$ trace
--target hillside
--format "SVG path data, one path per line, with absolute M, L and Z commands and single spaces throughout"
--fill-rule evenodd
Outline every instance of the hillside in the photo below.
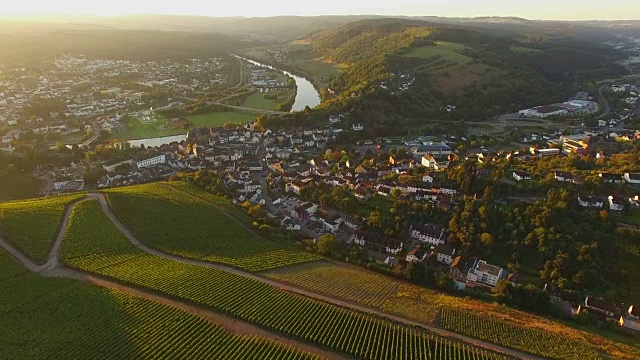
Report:
M 334 29 L 318 32 L 310 37 L 310 43 L 316 56 L 338 63 L 345 63 L 349 65 L 331 85 L 341 94 L 333 98 L 325 95 L 325 108 L 352 108 L 358 120 L 382 124 L 393 118 L 410 123 L 421 122 L 424 118 L 443 119 L 485 120 L 490 116 L 548 102 L 563 100 L 590 82 L 600 78 L 625 73 L 624 69 L 615 64 L 618 54 L 610 47 L 570 37 L 543 39 L 539 41 L 524 40 L 520 36 L 500 37 L 484 32 L 416 20 L 376 19 L 356 22 Z M 450 114 L 443 110 L 446 105 L 456 105 L 458 110 Z

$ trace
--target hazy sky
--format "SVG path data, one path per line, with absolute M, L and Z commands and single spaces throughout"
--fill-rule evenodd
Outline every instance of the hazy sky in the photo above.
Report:
M 216 16 L 243 16 L 256 17 L 282 15 L 368 14 L 393 15 L 428 15 L 458 17 L 493 16 L 516 16 L 531 19 L 566 19 L 571 20 L 594 19 L 598 20 L 613 19 L 640 19 L 640 0 L 471 0 L 316 0 L 312 1 L 300 0 L 226 0 L 222 1 L 192 0 L 1 0 L 0 16 L 28 15 L 45 13 L 95 15 L 154 14 L 170 14 Z

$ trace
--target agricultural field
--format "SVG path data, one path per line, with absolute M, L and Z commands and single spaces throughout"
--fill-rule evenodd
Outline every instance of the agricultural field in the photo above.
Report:
M 185 196 L 185 193 L 167 184 L 158 183 L 106 191 L 113 212 L 140 240 L 153 247 L 165 252 L 189 258 L 221 263 L 252 271 L 259 271 L 319 259 L 317 255 L 311 254 L 264 239 L 249 231 L 242 222 L 231 217 L 220 209 L 197 196 Z
M 192 127 L 222 127 L 226 123 L 239 123 L 246 124 L 256 119 L 256 115 L 250 114 L 246 114 L 235 112 L 213 112 L 208 114 L 191 115 L 186 118 Z
M 163 293 L 210 308 L 218 312 L 252 322 L 264 328 L 359 358 L 368 359 L 388 359 L 392 358 L 419 359 L 435 358 L 442 359 L 465 359 L 474 355 L 481 359 L 498 359 L 502 357 L 417 330 L 303 297 L 233 274 L 211 268 L 206 268 L 147 255 L 143 255 L 121 263 L 90 271 L 117 281 Z M 97 268 L 91 263 L 94 258 L 86 257 L 85 263 L 79 257 L 73 266 L 88 270 Z
M 85 194 L 72 194 L 74 195 L 56 196 L 46 198 L 0 203 L 0 234 L 17 249 L 35 261 L 44 261 L 48 253 L 49 248 L 55 237 L 67 205 L 83 197 Z
M 180 128 L 175 128 L 171 126 L 166 118 L 158 114 L 152 115 L 157 119 L 155 122 L 149 123 L 142 123 L 138 117 L 128 117 L 123 120 L 125 126 L 121 131 L 112 133 L 111 137 L 121 140 L 143 139 L 148 138 L 170 136 L 184 134 L 188 131 Z
M 504 324 L 512 324 L 516 327 L 536 332 L 543 332 L 549 337 L 563 337 L 570 343 L 593 348 L 617 358 L 633 359 L 640 356 L 640 349 L 628 346 L 617 339 L 613 340 L 576 329 L 532 315 L 494 304 L 456 297 L 408 283 L 346 264 L 342 265 L 322 261 L 307 264 L 303 264 L 262 272 L 261 276 L 297 286 L 314 292 L 341 299 L 360 305 L 369 307 L 424 324 L 438 325 L 437 319 L 444 307 L 455 308 L 474 313 L 484 318 L 492 318 Z M 535 347 L 530 350 L 518 348 L 516 349 L 535 353 Z M 341 285 L 348 282 L 348 287 Z M 571 351 L 566 354 L 571 357 Z M 511 345 L 504 343 L 505 347 Z
M 92 359 L 103 358 L 126 359 L 192 358 L 199 357 L 242 360 L 250 358 L 279 359 L 314 359 L 318 357 L 261 338 L 233 334 L 202 318 L 152 301 L 132 296 L 120 291 L 104 289 L 70 280 L 43 277 L 22 271 L 5 253 L 0 252 L 0 324 L 0 337 L 2 341 L 0 348 L 0 359 Z M 14 277 L 2 278 L 12 272 Z
M 565 360 L 582 359 L 586 360 L 595 359 L 601 358 L 593 349 L 582 342 L 577 342 L 537 329 L 528 328 L 507 322 L 476 315 L 468 311 L 463 311 L 445 307 L 442 311 L 440 323 L 443 328 L 491 342 L 500 345 L 516 349 L 536 355 L 551 359 Z
M 327 293 L 335 297 L 359 303 L 379 309 L 387 299 L 397 294 L 400 283 L 388 277 L 345 266 L 340 266 L 324 261 L 318 261 L 299 265 L 271 270 L 262 274 L 266 277 L 312 290 L 322 289 L 321 293 Z

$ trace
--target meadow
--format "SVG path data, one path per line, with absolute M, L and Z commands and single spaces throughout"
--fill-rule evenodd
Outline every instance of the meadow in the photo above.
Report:
M 213 113 L 202 114 L 187 116 L 186 118 L 192 127 L 222 127 L 226 123 L 239 123 L 246 124 L 256 119 L 256 115 L 236 112 L 211 112 Z
M 75 194 L 71 195 L 53 196 L 45 198 L 0 203 L 0 232 L 7 241 L 27 256 L 36 261 L 44 261 L 48 253 L 49 248 L 55 237 L 63 217 L 66 206 L 76 200 L 82 198 L 85 194 Z

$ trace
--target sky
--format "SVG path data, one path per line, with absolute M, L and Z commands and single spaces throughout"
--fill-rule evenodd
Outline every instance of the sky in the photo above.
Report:
M 573 20 L 621 20 L 640 19 L 640 0 L 508 0 L 317 0 L 313 1 L 299 0 L 243 0 L 239 1 L 175 0 L 1 0 L 0 17 L 5 17 L 53 14 L 110 16 L 134 14 L 161 14 L 184 15 L 267 17 L 281 15 L 338 15 L 361 14 L 430 16 L 463 17 L 494 16 L 513 16 L 532 19 Z

